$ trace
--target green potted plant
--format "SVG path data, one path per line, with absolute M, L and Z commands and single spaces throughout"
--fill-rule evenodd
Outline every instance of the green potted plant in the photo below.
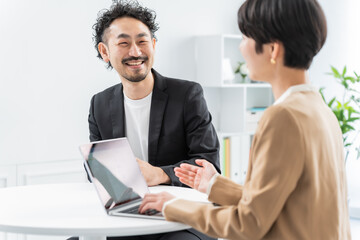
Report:
M 343 95 L 341 99 L 334 97 L 328 102 L 325 99 L 323 92 L 325 88 L 320 88 L 320 93 L 327 104 L 332 110 L 337 118 L 342 132 L 345 150 L 345 163 L 347 160 L 347 158 L 351 149 L 354 149 L 357 153 L 357 159 L 360 159 L 360 146 L 354 146 L 355 141 L 359 135 L 360 131 L 359 127 L 354 127 L 359 123 L 360 115 L 360 77 L 355 71 L 353 76 L 347 75 L 347 69 L 345 65 L 341 74 L 335 67 L 331 66 L 331 72 L 328 74 L 333 76 L 338 83 L 343 87 Z

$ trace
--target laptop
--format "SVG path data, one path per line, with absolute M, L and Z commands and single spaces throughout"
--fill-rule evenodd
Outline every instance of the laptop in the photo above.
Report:
M 139 166 L 128 142 L 127 138 L 118 138 L 116 139 L 99 141 L 81 145 L 79 148 L 81 153 L 84 158 L 85 168 L 97 192 L 101 202 L 105 210 L 108 215 L 147 218 L 164 220 L 163 214 L 155 210 L 150 210 L 143 214 L 139 214 L 138 209 L 144 196 L 149 190 L 146 182 L 142 174 Z

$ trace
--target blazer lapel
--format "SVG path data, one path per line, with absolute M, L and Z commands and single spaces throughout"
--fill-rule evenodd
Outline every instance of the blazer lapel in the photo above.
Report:
M 163 77 L 154 70 L 152 70 L 154 77 L 154 86 L 152 95 L 152 99 L 150 112 L 149 131 L 149 140 L 148 149 L 149 163 L 156 164 L 156 158 L 159 138 L 161 131 L 164 113 L 165 111 L 168 99 L 168 94 L 163 91 L 166 89 L 166 82 L 164 77 Z
M 123 96 L 123 88 L 122 84 L 119 84 L 114 90 L 114 92 L 110 99 L 110 111 L 111 119 L 113 134 L 113 138 L 116 138 L 125 137 L 125 118 Z

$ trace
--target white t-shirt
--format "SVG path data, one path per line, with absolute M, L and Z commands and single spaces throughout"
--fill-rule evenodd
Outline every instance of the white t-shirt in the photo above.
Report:
M 126 136 L 133 151 L 135 156 L 136 157 L 147 162 L 148 162 L 148 146 L 149 124 L 150 112 L 152 93 L 151 93 L 143 99 L 135 100 L 129 98 L 124 94 L 125 123 Z

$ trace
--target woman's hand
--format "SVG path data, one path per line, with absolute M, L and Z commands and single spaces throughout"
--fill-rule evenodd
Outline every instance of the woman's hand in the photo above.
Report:
M 163 206 L 165 202 L 175 198 L 174 196 L 166 192 L 163 192 L 154 194 L 151 193 L 145 194 L 142 203 L 139 208 L 139 213 L 145 214 L 147 210 L 149 210 L 154 209 L 160 212 L 162 211 Z
M 206 193 L 209 183 L 211 179 L 217 172 L 215 168 L 211 163 L 206 160 L 202 159 L 198 159 L 194 161 L 200 166 L 200 167 L 185 163 L 180 165 L 180 169 L 179 167 L 174 168 L 175 174 L 178 178 L 179 176 L 179 180 L 183 183 L 201 192 Z

